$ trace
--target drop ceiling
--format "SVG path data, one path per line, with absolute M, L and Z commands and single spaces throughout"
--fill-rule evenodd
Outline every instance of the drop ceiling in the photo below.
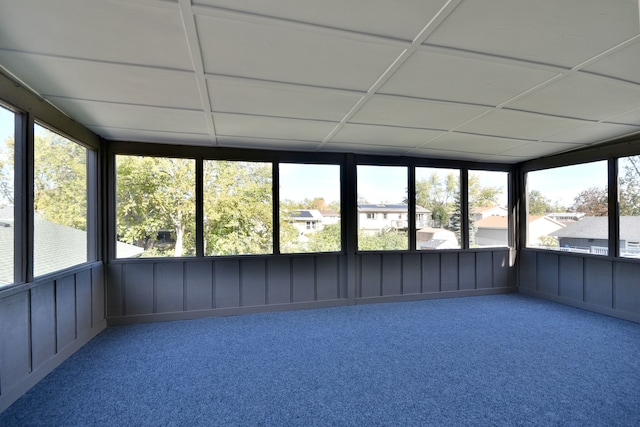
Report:
M 564 152 L 630 135 L 640 133 L 640 26 L 637 0 L 428 0 L 247 0 L 0 0 L 0 68 L 69 116 L 109 140 L 233 147 L 416 156 L 508 163 Z

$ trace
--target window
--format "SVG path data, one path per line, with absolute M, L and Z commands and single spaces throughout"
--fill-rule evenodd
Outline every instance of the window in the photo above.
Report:
M 272 163 L 214 160 L 205 160 L 203 165 L 204 207 L 203 227 L 204 233 L 204 255 L 212 256 L 258 254 L 269 254 L 273 252 L 273 238 Z
M 120 155 L 116 157 L 116 231 L 117 235 L 116 254 L 117 258 L 142 257 L 178 257 L 195 255 L 195 160 L 158 157 Z
M 280 201 L 279 211 L 280 219 L 280 253 L 322 252 L 333 252 L 341 250 L 341 224 L 340 209 L 341 205 L 340 186 L 340 165 L 279 163 Z
M 357 165 L 358 222 L 358 249 L 363 251 L 372 250 L 408 250 L 408 207 L 407 200 L 408 168 L 400 166 L 375 166 Z M 394 216 L 385 216 L 389 214 Z
M 441 249 L 451 249 L 460 248 L 461 232 L 460 170 L 456 169 L 430 168 L 416 168 L 415 172 L 416 198 L 416 245 L 418 250 Z
M 14 183 L 15 131 L 15 114 L 12 112 L 0 106 L 0 287 L 10 284 L 14 282 L 14 241 L 15 237 L 14 206 Z
M 509 174 L 505 172 L 483 171 L 469 171 L 468 193 L 469 235 L 470 247 L 483 247 L 508 246 L 508 226 L 509 222 L 508 197 L 507 191 Z
M 34 276 L 38 276 L 86 262 L 88 245 L 87 230 L 88 207 L 87 202 L 87 163 L 88 149 L 62 136 L 36 124 L 34 130 L 34 232 Z
M 640 155 L 636 155 L 618 159 L 619 203 L 619 216 L 620 256 L 625 257 L 640 258 Z
M 527 185 L 528 197 L 527 246 L 562 251 L 608 255 L 608 170 L 606 161 L 594 162 L 529 172 L 527 176 Z

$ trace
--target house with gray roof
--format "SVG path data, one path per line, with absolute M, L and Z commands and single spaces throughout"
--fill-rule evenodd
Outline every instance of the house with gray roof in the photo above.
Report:
M 585 217 L 578 221 L 569 224 L 565 227 L 549 234 L 558 238 L 560 249 L 565 248 L 569 251 L 576 251 L 603 254 L 607 254 L 609 237 L 608 226 L 608 217 L 603 216 L 599 217 Z M 621 255 L 625 256 L 640 257 L 640 216 L 620 216 L 620 247 Z

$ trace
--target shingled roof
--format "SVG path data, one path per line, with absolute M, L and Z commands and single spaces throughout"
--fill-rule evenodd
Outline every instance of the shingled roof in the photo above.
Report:
M 602 216 L 600 217 L 585 217 L 578 221 L 569 224 L 565 227 L 549 234 L 552 236 L 566 238 L 606 239 L 609 237 L 608 228 L 608 217 Z M 620 216 L 620 239 L 627 241 L 640 241 L 640 216 Z

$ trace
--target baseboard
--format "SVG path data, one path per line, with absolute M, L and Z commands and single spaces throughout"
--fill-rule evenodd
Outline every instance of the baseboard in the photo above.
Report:
M 63 362 L 106 328 L 108 323 L 104 320 L 97 325 L 85 334 L 79 337 L 71 344 L 57 353 L 46 362 L 28 375 L 24 380 L 7 390 L 2 389 L 2 395 L 0 395 L 0 412 L 4 411 L 16 401 L 25 393 L 50 373 Z
M 390 302 L 397 302 L 414 301 L 434 299 L 454 298 L 459 297 L 479 296 L 503 294 L 514 293 L 518 293 L 518 288 L 514 286 L 515 287 L 507 287 L 480 289 L 462 290 L 435 292 L 415 294 L 367 297 L 365 297 L 356 299 L 356 304 L 370 304 Z
M 632 313 L 623 311 L 608 307 L 605 307 L 589 303 L 546 293 L 526 288 L 521 287 L 519 292 L 523 294 L 539 298 L 585 310 L 612 317 L 637 323 L 640 323 L 640 313 Z
M 331 300 L 306 302 L 237 307 L 175 312 L 146 314 L 142 315 L 132 315 L 117 317 L 111 317 L 107 318 L 107 322 L 108 326 L 112 326 L 139 323 L 180 320 L 192 320 L 192 319 L 252 314 L 270 312 L 336 307 L 349 305 L 348 299 L 337 299 Z

